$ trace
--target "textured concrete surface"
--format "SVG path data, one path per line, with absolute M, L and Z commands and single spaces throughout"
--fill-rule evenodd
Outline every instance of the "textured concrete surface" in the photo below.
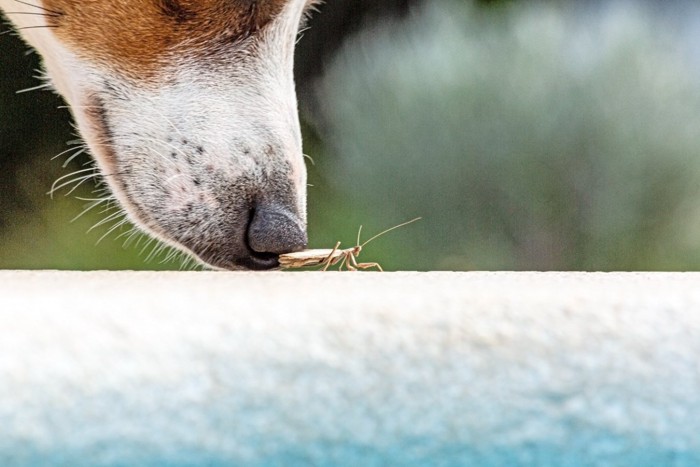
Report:
M 700 466 L 700 274 L 357 273 L 85 273 L 0 271 L 0 466 L 202 465 L 437 466 L 625 466 Z

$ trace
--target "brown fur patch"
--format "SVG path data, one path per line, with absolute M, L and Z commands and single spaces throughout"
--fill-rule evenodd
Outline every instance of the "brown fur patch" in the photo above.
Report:
M 282 9 L 288 0 L 43 0 L 43 7 L 63 14 L 47 18 L 59 38 L 80 55 L 115 69 L 128 77 L 149 80 L 157 78 L 158 72 L 171 56 L 216 54 L 245 39 L 259 33 Z

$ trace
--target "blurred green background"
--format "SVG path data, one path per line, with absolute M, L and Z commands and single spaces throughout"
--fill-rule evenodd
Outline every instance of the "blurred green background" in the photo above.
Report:
M 332 247 L 338 239 L 347 247 L 353 245 L 360 224 L 366 236 L 420 215 L 424 220 L 391 233 L 364 249 L 361 259 L 381 262 L 386 269 L 429 270 L 700 270 L 700 9 L 690 2 L 508 1 L 328 0 L 298 45 L 297 70 L 306 152 L 316 162 L 309 166 L 309 233 L 312 248 Z M 46 91 L 14 92 L 37 85 L 38 61 L 15 36 L 0 35 L 0 268 L 121 269 L 180 269 L 180 262 L 167 260 L 167 253 L 152 255 L 155 244 L 143 238 L 124 245 L 127 228 L 110 231 L 110 221 L 90 229 L 115 211 L 93 210 L 71 222 L 86 207 L 96 185 L 90 180 L 68 195 L 68 188 L 52 198 L 46 195 L 55 180 L 90 163 L 84 153 L 65 163 L 72 151 L 58 157 L 76 137 L 59 98 Z

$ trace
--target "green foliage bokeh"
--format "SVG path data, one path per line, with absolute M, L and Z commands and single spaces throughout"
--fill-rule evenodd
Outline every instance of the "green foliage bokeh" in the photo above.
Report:
M 522 3 L 492 12 L 476 9 L 463 2 L 434 3 L 404 24 L 372 28 L 357 38 L 342 52 L 321 87 L 326 137 L 335 154 L 325 172 L 334 176 L 333 187 L 375 224 L 391 224 L 420 214 L 425 220 L 386 240 L 386 260 L 404 269 L 580 269 L 587 270 L 694 269 L 700 265 L 700 213 L 696 207 L 700 180 L 700 78 L 690 62 L 680 34 L 642 7 L 623 6 L 584 11 L 546 3 Z

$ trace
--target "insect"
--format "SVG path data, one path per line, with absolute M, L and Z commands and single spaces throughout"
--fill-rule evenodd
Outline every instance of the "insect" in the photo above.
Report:
M 329 267 L 340 263 L 339 270 L 345 268 L 350 271 L 355 271 L 359 269 L 366 269 L 375 268 L 383 273 L 383 270 L 379 263 L 374 262 L 358 263 L 357 258 L 365 245 L 389 232 L 417 221 L 422 218 L 418 217 L 380 232 L 363 243 L 359 243 L 362 230 L 362 226 L 359 227 L 356 246 L 345 249 L 340 249 L 341 242 L 337 242 L 333 249 L 316 249 L 280 255 L 279 260 L 280 266 L 284 269 L 292 269 L 317 266 L 323 266 L 321 271 L 327 271 Z

